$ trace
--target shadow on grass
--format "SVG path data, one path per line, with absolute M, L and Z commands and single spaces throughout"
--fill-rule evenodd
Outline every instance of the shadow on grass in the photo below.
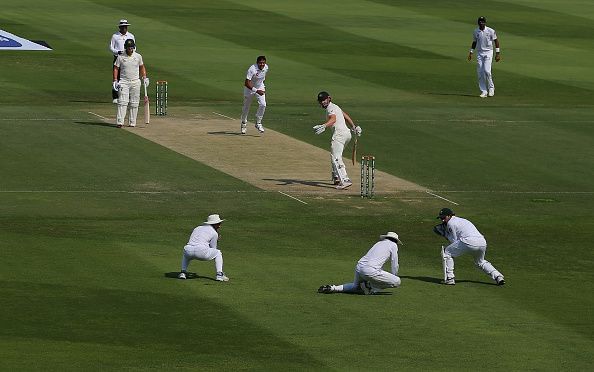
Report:
M 112 127 L 117 128 L 116 124 L 113 124 L 100 121 L 76 121 L 73 123 L 81 125 L 97 126 Z
M 442 279 L 438 278 L 422 276 L 400 276 L 400 278 L 407 279 L 416 280 L 431 283 L 442 285 Z M 470 280 L 460 280 L 456 279 L 456 284 L 463 283 L 472 283 L 486 285 L 492 285 L 497 286 L 497 284 L 495 283 L 486 282 Z
M 424 93 L 429 95 L 446 96 L 451 96 L 470 97 L 477 97 L 479 96 L 478 94 L 472 95 L 474 94 L 460 93 L 451 93 L 433 92 L 426 92 Z
M 308 180 L 286 179 L 273 179 L 265 178 L 261 180 L 268 181 L 274 181 L 278 182 L 277 185 L 285 185 L 298 184 L 315 187 L 328 188 L 334 189 L 336 187 L 331 183 L 322 181 Z
M 207 134 L 212 135 L 218 135 L 237 136 L 256 137 L 260 137 L 259 135 L 247 134 L 241 134 L 240 132 L 222 131 L 217 131 L 215 132 L 207 132 Z
M 214 277 L 200 276 L 197 273 L 193 272 L 187 272 L 186 275 L 186 280 L 200 279 L 204 279 L 213 281 L 217 281 Z M 164 276 L 168 278 L 174 279 L 178 279 L 178 276 L 179 272 L 175 271 L 177 272 L 170 272 L 164 273 Z

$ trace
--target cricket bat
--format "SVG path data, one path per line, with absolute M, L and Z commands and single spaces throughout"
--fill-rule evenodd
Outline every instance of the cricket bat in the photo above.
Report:
M 441 253 L 443 272 L 444 283 L 447 279 L 447 274 L 446 261 L 444 255 L 444 246 L 441 246 Z
M 148 97 L 146 84 L 142 84 L 144 85 L 144 114 L 145 124 L 147 124 L 147 126 L 150 122 L 150 108 L 149 97 Z
M 352 153 L 352 164 L 355 165 L 356 157 L 357 148 L 358 140 L 358 136 L 355 136 L 355 139 L 353 144 Z

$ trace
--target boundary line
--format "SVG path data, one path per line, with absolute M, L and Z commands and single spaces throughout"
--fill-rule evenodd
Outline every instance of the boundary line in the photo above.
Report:
M 286 196 L 299 202 L 303 204 L 307 205 L 309 204 L 297 198 L 285 193 L 281 191 L 277 191 L 281 194 Z

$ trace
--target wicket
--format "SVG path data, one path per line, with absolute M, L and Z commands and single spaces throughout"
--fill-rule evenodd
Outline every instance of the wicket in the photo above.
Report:
M 361 157 L 361 190 L 360 194 L 362 198 L 372 198 L 374 193 L 374 185 L 375 157 L 371 155 L 365 155 Z
M 156 98 L 155 103 L 156 115 L 162 116 L 167 115 L 167 110 L 168 90 L 167 81 L 163 80 L 156 81 Z

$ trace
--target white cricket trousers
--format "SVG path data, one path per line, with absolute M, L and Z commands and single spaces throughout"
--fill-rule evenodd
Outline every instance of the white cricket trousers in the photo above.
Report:
M 454 262 L 453 257 L 457 257 L 467 253 L 472 253 L 476 267 L 480 269 L 488 275 L 494 280 L 499 276 L 503 276 L 489 261 L 485 260 L 486 248 L 487 248 L 486 241 L 482 238 L 477 238 L 472 241 L 469 240 L 468 244 L 459 240 L 447 246 L 444 250 L 444 259 L 446 263 L 446 271 L 448 278 L 455 278 L 454 271 Z
M 490 91 L 494 91 L 494 84 L 491 71 L 492 65 L 493 53 L 491 52 L 489 53 L 481 53 L 477 54 L 477 71 L 479 88 L 482 93 L 487 93 Z
M 365 281 L 369 282 L 373 290 L 374 289 L 379 290 L 387 288 L 392 288 L 400 286 L 401 282 L 400 277 L 379 269 L 367 267 L 361 267 L 357 266 L 355 270 L 354 278 L 352 283 L 347 283 L 343 284 L 343 292 L 359 292 L 360 284 Z
M 223 259 L 222 252 L 218 249 L 207 247 L 185 245 L 183 252 L 181 267 L 182 272 L 186 271 L 191 260 L 209 261 L 214 259 L 215 263 L 216 272 L 223 272 Z
M 266 95 L 260 95 L 244 88 L 244 100 L 242 113 L 241 118 L 241 122 L 247 122 L 248 117 L 249 113 L 250 107 L 255 96 L 258 103 L 258 108 L 256 112 L 256 124 L 261 124 L 266 108 Z
M 117 109 L 116 122 L 117 125 L 123 125 L 127 110 L 129 105 L 129 112 L 128 121 L 130 126 L 135 126 L 137 117 L 140 97 L 140 78 L 135 80 L 120 80 L 120 86 Z
M 346 145 L 350 142 L 351 138 L 350 131 L 343 133 L 339 134 L 335 133 L 332 138 L 331 143 L 331 160 L 332 172 L 333 178 L 339 178 L 341 183 L 343 183 L 350 180 L 347 173 L 345 164 L 343 161 L 343 152 Z

